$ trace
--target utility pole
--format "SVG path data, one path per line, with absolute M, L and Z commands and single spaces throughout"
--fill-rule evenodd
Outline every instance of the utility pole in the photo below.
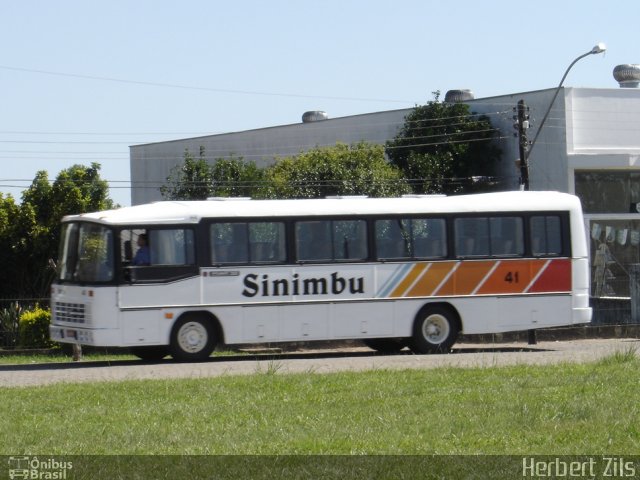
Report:
M 520 161 L 519 160 L 520 176 L 520 190 L 528 191 L 530 186 L 529 181 L 529 165 L 528 161 L 529 147 L 529 141 L 527 137 L 527 131 L 529 127 L 529 110 L 524 101 L 520 100 L 517 105 L 517 115 L 513 117 L 518 121 L 514 126 L 517 130 Z M 528 345 L 537 345 L 536 330 L 531 328 L 528 332 Z
M 520 162 L 520 190 L 529 190 L 529 166 L 528 161 L 529 145 L 529 141 L 527 137 L 527 131 L 529 127 L 529 120 L 528 107 L 525 105 L 524 100 L 520 100 L 517 105 L 517 122 L 516 127 L 518 131 L 518 139 Z

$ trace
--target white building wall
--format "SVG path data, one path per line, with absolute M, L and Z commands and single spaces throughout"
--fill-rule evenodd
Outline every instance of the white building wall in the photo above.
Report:
M 565 91 L 565 99 L 567 114 L 566 124 L 567 136 L 567 151 L 569 155 L 577 154 L 600 155 L 620 154 L 624 155 L 633 154 L 640 155 L 640 89 L 602 89 L 570 88 Z

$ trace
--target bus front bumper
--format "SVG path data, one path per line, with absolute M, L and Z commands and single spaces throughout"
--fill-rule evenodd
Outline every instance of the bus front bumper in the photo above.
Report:
M 56 342 L 96 346 L 122 346 L 122 339 L 119 331 L 107 329 L 91 329 L 54 325 L 50 325 L 49 330 L 51 340 Z

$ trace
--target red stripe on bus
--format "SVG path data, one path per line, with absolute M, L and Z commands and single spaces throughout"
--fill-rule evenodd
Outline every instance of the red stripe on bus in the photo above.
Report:
M 558 292 L 570 292 L 572 287 L 572 280 L 571 259 L 553 259 L 527 292 L 529 293 Z

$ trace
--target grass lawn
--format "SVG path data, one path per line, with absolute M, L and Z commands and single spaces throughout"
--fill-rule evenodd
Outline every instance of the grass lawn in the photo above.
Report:
M 609 453 L 620 455 L 640 455 L 640 362 L 633 351 L 613 355 L 596 363 L 482 368 L 444 368 L 432 370 L 378 371 L 326 374 L 279 374 L 277 366 L 253 375 L 187 380 L 130 381 L 116 383 L 60 384 L 48 387 L 0 388 L 0 455 L 177 454 L 260 454 L 264 455 L 301 454 L 354 454 L 417 455 L 436 454 L 587 455 Z
M 49 354 L 15 354 L 17 355 L 6 354 L 0 355 L 0 365 L 15 365 L 30 364 L 53 363 L 67 363 L 72 362 L 72 356 L 62 352 Z M 86 362 L 93 361 L 110 361 L 131 360 L 138 359 L 134 355 L 124 354 L 113 354 L 92 353 L 83 355 L 82 361 Z

